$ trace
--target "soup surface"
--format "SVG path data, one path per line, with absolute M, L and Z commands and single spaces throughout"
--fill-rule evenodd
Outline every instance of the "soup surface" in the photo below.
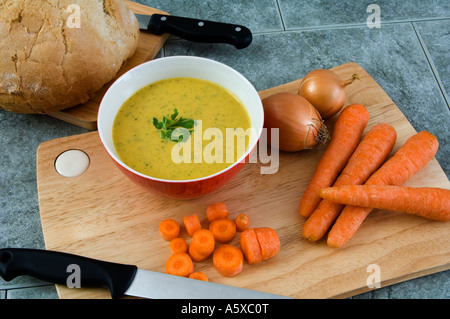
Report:
M 157 178 L 175 180 L 188 180 L 207 176 L 220 171 L 229 166 L 244 154 L 248 146 L 251 126 L 249 115 L 240 101 L 229 91 L 217 84 L 204 80 L 182 77 L 166 79 L 156 82 L 142 88 L 129 98 L 120 108 L 113 123 L 113 142 L 119 158 L 130 167 L 143 174 Z M 188 139 L 180 142 L 174 141 L 168 138 L 162 138 L 161 131 L 153 123 L 155 117 L 159 121 L 174 113 L 175 108 L 178 113 L 177 118 L 191 119 L 195 121 L 195 125 Z M 247 134 L 237 134 L 243 132 Z

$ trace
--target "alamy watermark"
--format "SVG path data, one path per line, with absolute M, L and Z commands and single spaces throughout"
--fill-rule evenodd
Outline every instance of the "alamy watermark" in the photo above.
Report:
M 79 5 L 77 4 L 71 4 L 66 8 L 65 12 L 70 14 L 69 15 L 66 22 L 66 26 L 69 28 L 81 28 L 81 10 Z
M 372 289 L 381 287 L 381 269 L 379 265 L 377 264 L 369 264 L 366 269 L 366 273 L 367 272 L 371 274 L 367 277 L 366 283 L 367 287 Z
M 366 23 L 368 28 L 372 29 L 373 28 L 381 28 L 381 10 L 379 5 L 377 4 L 371 4 L 367 7 L 366 11 L 367 13 L 371 13 L 367 18 Z
M 79 265 L 75 264 L 71 264 L 67 266 L 66 272 L 71 274 L 66 278 L 66 284 L 68 288 L 81 288 L 81 269 Z
M 188 129 L 180 127 L 173 130 L 171 138 L 177 142 L 181 136 L 181 141 L 173 145 L 171 152 L 171 158 L 173 162 L 178 164 L 184 163 L 235 163 L 235 153 L 243 155 L 246 151 L 246 143 L 253 137 L 258 135 L 257 129 L 249 128 L 245 130 L 242 128 L 226 128 L 225 133 L 221 130 L 214 127 L 208 128 L 203 131 L 201 120 L 196 120 L 194 132 L 191 134 Z M 273 174 L 278 171 L 279 159 L 279 128 L 271 128 L 270 153 L 267 146 L 267 129 L 263 127 L 258 145 L 250 154 L 248 160 L 249 163 L 257 163 L 259 161 L 264 164 L 271 164 L 268 166 L 261 166 L 260 170 L 261 174 Z

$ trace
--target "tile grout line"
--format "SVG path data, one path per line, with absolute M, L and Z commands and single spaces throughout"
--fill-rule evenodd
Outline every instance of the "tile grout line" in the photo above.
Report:
M 446 93 L 443 85 L 441 81 L 438 73 L 436 69 L 432 58 L 428 51 L 428 50 L 414 24 L 414 22 L 411 22 L 411 25 L 415 33 L 420 46 L 421 46 L 423 52 L 430 68 L 437 83 L 445 102 L 450 111 L 450 104 Z
M 334 24 L 317 26 L 295 28 L 291 29 L 287 29 L 283 20 L 280 8 L 278 8 L 283 28 L 279 30 L 252 32 L 255 35 L 259 35 L 272 34 L 293 32 L 312 31 L 330 30 L 340 29 L 357 28 L 366 27 L 367 25 L 365 22 L 359 23 Z M 420 19 L 402 20 L 398 20 L 385 22 L 381 22 L 382 27 L 384 24 L 385 26 L 399 24 L 408 24 L 418 22 L 426 22 L 437 21 L 450 20 L 450 17 L 444 17 L 442 18 L 432 18 Z M 169 38 L 166 42 L 181 41 L 187 41 L 180 38 L 176 38 L 172 39 Z
M 283 16 L 279 2 L 279 0 L 276 0 L 277 7 L 280 19 L 281 19 L 281 21 L 283 29 L 282 31 L 286 31 L 286 26 L 284 21 Z
M 309 31 L 316 31 L 334 29 L 343 29 L 357 27 L 365 27 L 367 26 L 366 22 L 349 23 L 335 24 L 323 25 L 307 27 L 302 27 L 287 29 L 284 25 L 284 20 L 283 22 L 284 30 L 276 31 L 269 31 L 255 32 L 255 34 L 260 34 L 281 32 L 286 31 L 286 32 Z M 385 22 L 381 21 L 381 26 L 386 25 L 405 24 L 417 22 L 426 22 L 437 21 L 450 20 L 450 17 L 443 17 L 441 18 L 427 18 L 421 19 L 399 20 L 394 20 Z

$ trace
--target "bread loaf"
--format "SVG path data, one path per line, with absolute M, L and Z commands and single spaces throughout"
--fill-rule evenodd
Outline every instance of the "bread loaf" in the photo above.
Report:
M 47 113 L 71 107 L 86 102 L 105 84 L 114 78 L 125 60 L 133 55 L 137 45 L 139 30 L 136 18 L 123 0 L 1 0 L 0 5 L 0 108 L 19 113 Z

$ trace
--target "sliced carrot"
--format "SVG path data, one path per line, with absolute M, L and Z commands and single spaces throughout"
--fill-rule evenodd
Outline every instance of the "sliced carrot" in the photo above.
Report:
M 320 196 L 339 203 L 362 207 L 367 207 L 418 215 L 426 218 L 441 221 L 446 221 L 450 220 L 450 190 L 441 188 L 427 187 L 422 187 L 416 188 L 412 187 L 385 185 L 348 185 L 326 188 L 320 190 Z
M 188 247 L 188 245 L 185 239 L 180 237 L 179 237 L 172 239 L 170 242 L 170 248 L 174 254 L 175 253 L 182 252 L 187 253 Z
M 193 260 L 197 262 L 201 261 L 209 257 L 213 253 L 215 246 L 215 240 L 213 235 L 211 231 L 207 229 L 199 229 L 193 234 L 191 243 L 189 245 L 189 253 Z
M 414 135 L 407 140 L 388 161 L 387 161 L 374 173 L 369 178 L 364 185 L 401 185 L 425 166 L 435 155 L 438 149 L 439 143 L 435 136 L 428 132 L 423 131 Z M 328 246 L 337 248 L 343 246 L 355 233 L 364 220 L 371 212 L 373 208 L 367 208 L 347 205 L 342 211 L 328 234 L 327 242 Z
M 185 253 L 176 253 L 171 255 L 166 263 L 165 267 L 166 273 L 173 275 L 185 277 L 187 277 L 192 273 L 194 272 L 194 266 L 192 261 L 189 255 Z
M 211 231 L 207 229 L 199 229 L 199 230 L 195 232 L 192 238 L 191 245 L 193 245 L 197 246 L 196 248 L 200 253 L 209 255 L 213 252 L 215 245 L 215 240 L 213 235 Z
M 246 260 L 249 264 L 253 264 L 261 262 L 262 260 L 261 248 L 258 241 L 257 236 L 254 229 L 250 229 L 243 231 L 240 235 L 240 246 Z
M 169 241 L 179 236 L 180 230 L 180 226 L 175 220 L 171 219 L 166 219 L 160 222 L 159 229 L 160 233 L 163 239 Z
M 236 225 L 234 221 L 229 219 L 215 219 L 217 220 L 212 221 L 209 227 L 209 229 L 212 233 L 214 237 L 215 241 L 221 244 L 225 244 L 229 243 L 234 239 L 236 232 Z
M 243 258 L 244 260 L 243 254 L 241 250 L 229 244 L 225 244 L 220 246 L 216 248 L 213 254 L 213 263 L 215 267 L 219 272 L 225 276 L 230 276 L 228 277 L 234 276 L 238 274 L 242 271 L 243 267 Z
M 327 147 L 318 164 L 311 180 L 301 199 L 299 207 L 299 214 L 307 219 L 310 216 L 320 203 L 321 199 L 318 193 L 321 188 L 328 187 L 332 185 L 344 167 L 359 143 L 361 135 L 368 123 L 369 118 L 369 114 L 367 110 L 364 106 L 357 104 L 353 104 L 344 108 L 340 114 L 335 124 L 330 142 Z
M 189 236 L 193 236 L 193 235 L 197 230 L 201 229 L 201 224 L 196 214 L 191 214 L 193 215 L 189 215 L 183 216 L 183 223 L 186 230 Z
M 332 186 L 346 185 L 363 184 L 370 176 L 375 171 L 381 166 L 394 147 L 397 135 L 395 129 L 389 124 L 381 123 L 374 126 L 361 141 L 347 163 L 344 169 Z M 303 237 L 311 241 L 317 241 L 327 232 L 344 207 L 344 205 L 327 200 L 322 200 L 317 207 L 304 224 L 303 231 Z
M 238 232 L 242 232 L 245 230 L 249 229 L 250 225 L 250 221 L 249 217 L 245 214 L 241 213 L 235 219 L 236 229 Z
M 199 251 L 195 249 L 190 245 L 189 246 L 189 251 L 188 253 L 191 258 L 194 262 L 200 262 L 208 258 L 210 255 L 203 254 L 199 253 Z
M 207 207 L 207 218 L 209 222 L 211 222 L 217 219 L 223 219 L 228 217 L 229 213 L 228 209 L 225 203 L 221 202 L 210 205 L 210 206 Z
M 209 281 L 206 275 L 202 272 L 195 272 L 191 274 L 190 273 L 189 278 L 194 279 L 205 281 Z
M 272 228 L 266 227 L 261 227 L 257 228 L 254 228 L 255 233 L 259 244 L 261 249 L 261 256 L 263 261 L 271 258 L 277 255 L 280 249 L 280 240 L 276 232 Z

